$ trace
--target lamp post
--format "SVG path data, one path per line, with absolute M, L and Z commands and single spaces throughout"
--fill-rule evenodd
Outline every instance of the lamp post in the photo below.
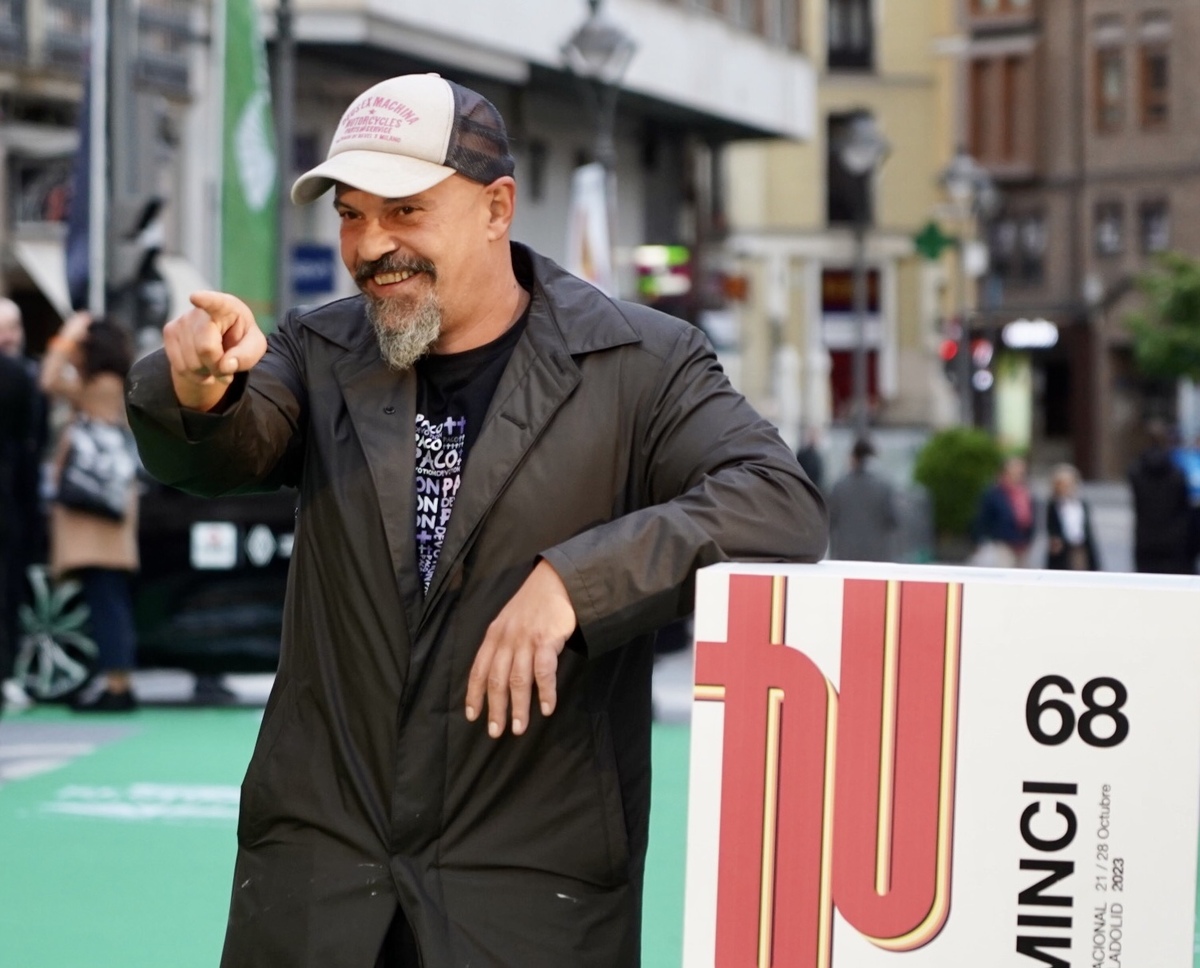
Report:
M 853 310 L 856 332 L 853 360 L 853 388 L 855 437 L 865 437 L 869 424 L 869 399 L 866 326 L 867 307 L 866 236 L 871 216 L 868 203 L 868 183 L 891 149 L 872 115 L 859 114 L 850 119 L 836 149 L 839 162 L 846 172 L 855 178 L 858 186 L 853 226 L 854 233 Z
M 999 195 L 994 182 L 989 173 L 962 147 L 940 175 L 940 181 L 955 208 L 961 223 L 957 280 L 957 305 L 960 331 L 957 358 L 959 377 L 960 419 L 965 426 L 971 426 L 974 422 L 970 328 L 968 321 L 967 288 L 968 283 L 967 252 L 976 221 L 994 213 L 999 204 Z
M 594 154 L 604 173 L 604 202 L 610 253 L 615 241 L 615 214 L 616 160 L 615 137 L 616 107 L 623 79 L 637 48 L 635 41 L 601 11 L 602 0 L 588 0 L 589 15 L 562 46 L 561 55 L 566 68 L 580 80 L 596 126 Z

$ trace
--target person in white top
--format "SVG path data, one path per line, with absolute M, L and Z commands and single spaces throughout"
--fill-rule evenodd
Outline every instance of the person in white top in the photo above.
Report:
M 1052 497 L 1047 506 L 1046 529 L 1048 537 L 1046 568 L 1061 570 L 1100 570 L 1093 537 L 1090 510 L 1079 494 L 1079 473 L 1071 464 L 1059 464 L 1052 474 Z

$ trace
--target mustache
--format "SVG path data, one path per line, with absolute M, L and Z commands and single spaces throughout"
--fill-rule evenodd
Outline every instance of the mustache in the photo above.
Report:
M 360 264 L 355 274 L 356 281 L 361 283 L 372 277 L 383 273 L 408 271 L 413 272 L 424 272 L 436 279 L 436 268 L 433 263 L 425 259 L 417 258 L 401 258 L 390 255 L 386 255 L 378 259 Z

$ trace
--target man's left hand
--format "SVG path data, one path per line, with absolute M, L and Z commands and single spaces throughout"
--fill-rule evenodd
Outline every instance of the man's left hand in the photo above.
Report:
M 521 735 L 528 727 L 532 689 L 536 684 L 542 715 L 551 716 L 556 704 L 556 678 L 558 658 L 576 627 L 576 616 L 565 586 L 557 573 L 547 561 L 541 559 L 519 589 L 490 624 L 469 675 L 465 710 L 468 721 L 475 721 L 482 712 L 486 696 L 489 735 L 497 739 L 504 731 L 510 699 L 513 735 Z

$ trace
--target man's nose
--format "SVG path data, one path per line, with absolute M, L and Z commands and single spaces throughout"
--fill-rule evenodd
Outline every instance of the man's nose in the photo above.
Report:
M 374 261 L 396 250 L 398 241 L 377 220 L 367 219 L 357 242 L 357 253 L 361 261 L 366 262 Z

